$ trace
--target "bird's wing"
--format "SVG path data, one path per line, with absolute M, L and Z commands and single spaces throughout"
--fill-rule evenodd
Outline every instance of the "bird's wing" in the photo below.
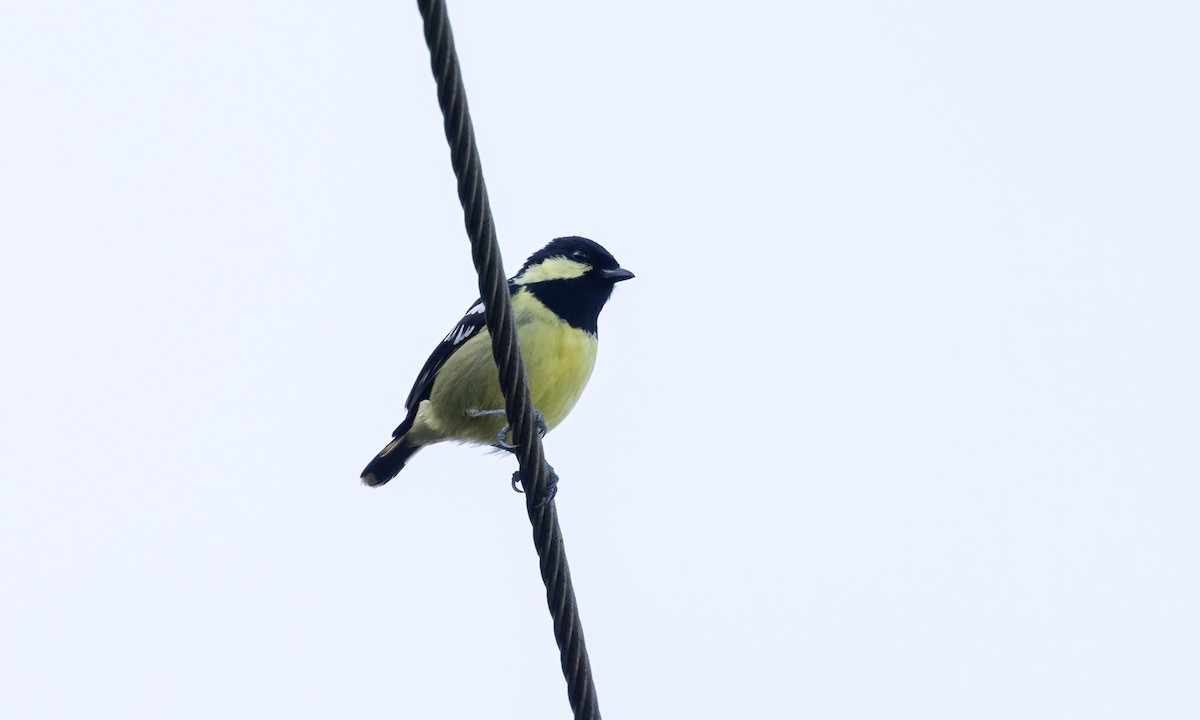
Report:
M 477 300 L 455 327 L 436 347 L 421 370 L 406 402 L 406 407 L 411 413 L 415 412 L 420 402 L 429 398 L 438 372 L 460 346 L 485 328 L 484 302 Z

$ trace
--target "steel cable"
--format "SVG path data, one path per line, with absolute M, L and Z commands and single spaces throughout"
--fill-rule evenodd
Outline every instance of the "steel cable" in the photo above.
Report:
M 576 719 L 600 719 L 598 703 L 554 500 L 540 503 L 551 473 L 544 456 L 512 313 L 507 279 L 502 262 L 456 51 L 444 0 L 418 0 L 447 138 L 481 295 L 484 300 L 486 321 L 505 399 L 506 412 L 520 469 L 520 476 L 550 611 L 571 707 Z

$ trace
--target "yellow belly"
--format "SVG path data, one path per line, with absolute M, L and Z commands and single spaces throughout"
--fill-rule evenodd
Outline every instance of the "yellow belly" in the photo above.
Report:
M 548 310 L 525 290 L 513 296 L 514 312 L 534 406 L 542 412 L 548 428 L 553 429 L 566 417 L 579 398 L 594 368 L 597 349 L 597 337 L 568 325 Z M 423 402 L 410 435 L 418 445 L 449 439 L 494 445 L 498 432 L 506 423 L 503 415 L 471 417 L 473 413 L 504 408 L 496 367 L 492 359 L 490 334 L 485 329 L 465 343 L 440 370 L 428 401 Z

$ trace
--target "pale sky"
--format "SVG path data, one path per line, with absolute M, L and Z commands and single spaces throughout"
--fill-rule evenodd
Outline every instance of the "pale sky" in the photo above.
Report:
M 1020 719 L 1200 717 L 1200 529 L 1200 215 L 1200 5 L 1193 2 L 793 3 L 461 2 L 450 7 L 507 269 L 555 236 L 581 234 L 604 244 L 638 279 L 620 285 L 602 316 L 598 369 L 573 415 L 545 441 L 562 481 L 558 502 L 603 713 L 610 718 Z M 449 444 L 424 451 L 383 489 L 361 487 L 357 473 L 387 440 L 423 360 L 477 295 L 415 2 L 5 3 L 0 16 L 0 324 L 4 339 L 0 406 L 0 717 L 30 719 L 566 718 L 570 715 L 523 502 L 509 487 L 513 458 Z

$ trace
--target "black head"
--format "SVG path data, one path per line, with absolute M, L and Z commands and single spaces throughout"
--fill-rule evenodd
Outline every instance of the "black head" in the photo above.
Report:
M 512 282 L 516 289 L 527 288 L 535 297 L 572 326 L 596 333 L 599 312 L 610 297 L 614 283 L 633 278 L 633 273 L 623 269 L 612 255 L 599 244 L 585 238 L 572 236 L 555 239 L 528 259 Z

